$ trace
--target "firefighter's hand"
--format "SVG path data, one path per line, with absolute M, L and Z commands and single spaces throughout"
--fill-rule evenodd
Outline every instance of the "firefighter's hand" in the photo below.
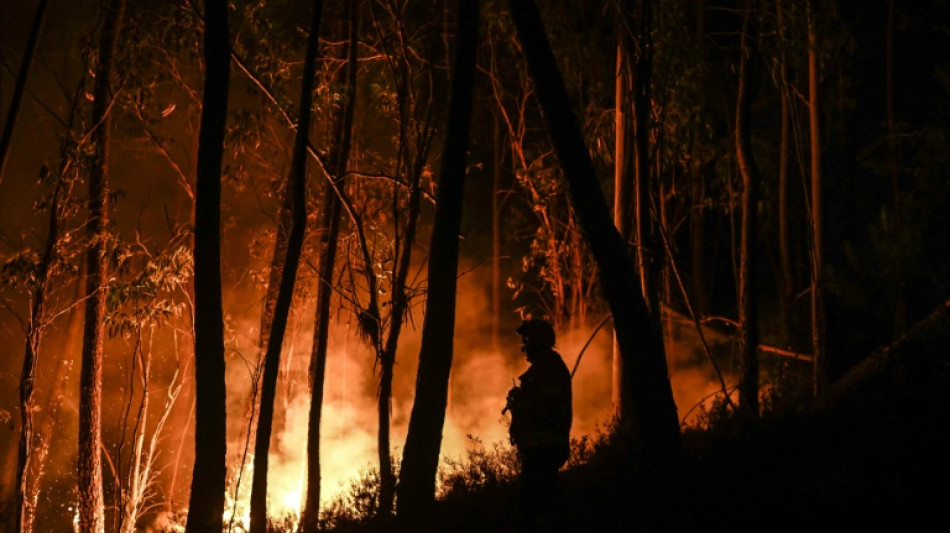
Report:
M 515 385 L 508 391 L 506 399 L 506 405 L 502 413 L 503 414 L 512 409 L 516 404 L 521 393 L 521 389 Z

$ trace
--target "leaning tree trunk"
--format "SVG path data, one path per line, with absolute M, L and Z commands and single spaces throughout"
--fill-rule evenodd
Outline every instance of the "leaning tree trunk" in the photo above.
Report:
M 509 0 L 508 4 L 521 42 L 551 139 L 568 181 L 571 203 L 579 218 L 586 238 L 598 267 L 601 284 L 611 310 L 624 367 L 624 374 L 630 380 L 634 415 L 629 425 L 634 431 L 635 443 L 645 460 L 664 460 L 677 456 L 680 450 L 679 424 L 667 370 L 660 334 L 654 327 L 637 279 L 630 275 L 635 269 L 624 242 L 614 226 L 582 133 L 572 111 L 564 83 L 555 61 L 537 8 L 532 0 Z
M 198 151 L 194 241 L 195 345 L 195 454 L 186 533 L 221 533 L 226 485 L 226 397 L 220 247 L 220 213 L 221 173 L 230 71 L 230 52 L 226 0 L 205 0 L 204 55 L 206 70 Z
M 313 83 L 320 25 L 323 7 L 323 0 L 315 0 L 304 63 L 298 122 L 288 186 L 292 200 L 292 221 L 275 304 L 264 362 L 259 416 L 256 437 L 251 501 L 250 528 L 251 533 L 267 533 L 267 480 L 270 443 L 281 351 L 293 295 L 306 226 L 306 162 L 311 116 Z
M 15 128 L 22 99 L 33 60 L 39 35 L 47 10 L 48 0 L 40 0 L 34 18 L 29 34 L 25 51 L 22 59 L 4 124 L 3 130 L 0 136 L 0 183 L 2 183 L 4 171 L 8 158 L 13 132 Z
M 111 0 L 107 5 L 99 48 L 99 58 L 93 96 L 92 122 L 94 130 L 92 134 L 92 159 L 89 170 L 89 220 L 87 228 L 88 236 L 86 303 L 80 381 L 78 461 L 79 529 L 80 533 L 102 533 L 104 529 L 104 515 L 101 456 L 101 424 L 102 362 L 104 351 L 104 334 L 105 286 L 107 278 L 106 229 L 108 214 L 107 200 L 110 121 L 108 115 L 113 96 L 110 85 L 114 57 L 125 7 L 125 0 Z
M 811 265 L 811 334 L 813 354 L 813 368 L 814 396 L 819 403 L 823 403 L 828 390 L 827 357 L 824 346 L 825 342 L 824 307 L 822 290 L 823 240 L 823 222 L 820 123 L 818 85 L 819 71 L 814 5 L 810 2 L 808 17 L 808 56 L 810 145 L 812 250 Z
M 739 324 L 740 358 L 739 407 L 745 413 L 755 417 L 758 413 L 759 364 L 757 356 L 758 338 L 757 311 L 755 286 L 756 258 L 756 213 L 759 172 L 751 150 L 751 136 L 749 120 L 755 73 L 754 68 L 755 49 L 750 43 L 750 31 L 754 32 L 754 0 L 746 3 L 742 29 L 735 124 L 735 136 L 737 159 L 743 183 L 739 271 L 738 275 L 739 297 Z
M 399 514 L 413 521 L 418 520 L 434 501 L 436 474 L 448 396 L 448 385 L 453 353 L 460 225 L 462 212 L 476 54 L 479 7 L 478 0 L 460 0 L 457 39 L 445 144 L 443 152 L 428 266 L 428 291 L 417 374 L 416 389 L 400 473 L 398 492 Z

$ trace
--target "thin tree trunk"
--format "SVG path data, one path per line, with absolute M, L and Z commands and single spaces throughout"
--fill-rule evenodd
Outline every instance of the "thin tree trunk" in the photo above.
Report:
M 632 155 L 634 151 L 632 135 L 634 127 L 632 123 L 630 95 L 632 82 L 633 61 L 631 55 L 634 46 L 629 28 L 621 23 L 617 30 L 617 38 L 615 84 L 615 153 L 613 215 L 615 225 L 625 243 L 630 244 L 634 216 L 633 179 L 635 172 Z M 622 359 L 618 343 L 614 334 L 612 358 L 612 402 L 615 413 L 622 419 L 629 416 L 630 405 L 624 401 L 630 399 L 629 384 L 622 379 L 623 373 Z M 630 9 L 625 1 L 618 9 Z M 621 12 L 616 20 L 624 20 L 625 13 Z
M 680 450 L 679 423 L 670 385 L 661 337 L 652 320 L 639 285 L 630 274 L 635 267 L 626 251 L 626 245 L 614 226 L 581 131 L 571 109 L 570 102 L 536 6 L 532 0 L 509 0 L 508 4 L 522 45 L 551 139 L 568 181 L 571 201 L 598 267 L 601 282 L 611 310 L 624 364 L 624 375 L 630 378 L 635 417 L 628 424 L 634 431 L 637 446 L 644 460 L 663 462 L 678 455 Z
M 35 444 L 33 412 L 35 405 L 33 394 L 37 363 L 43 338 L 46 298 L 50 273 L 53 264 L 59 229 L 62 180 L 59 179 L 53 193 L 53 199 L 49 208 L 49 217 L 48 232 L 43 254 L 36 276 L 35 286 L 32 295 L 30 320 L 26 337 L 24 360 L 20 380 L 20 399 L 21 431 L 18 445 L 17 478 L 15 494 L 16 508 L 15 530 L 19 533 L 31 533 L 35 512 L 36 499 L 32 497 L 30 489 L 37 487 L 35 482 L 30 486 L 29 477 L 32 473 L 31 462 Z
M 750 32 L 755 32 L 755 1 L 746 2 L 742 28 L 735 126 L 735 138 L 738 163 L 743 182 L 739 272 L 738 276 L 739 294 L 739 329 L 740 359 L 739 406 L 747 415 L 758 416 L 758 390 L 759 386 L 757 348 L 758 344 L 757 303 L 755 284 L 756 260 L 756 228 L 759 173 L 751 148 L 751 134 L 749 124 L 749 116 L 754 89 L 755 59 L 754 37 L 750 40 Z
M 331 185 L 326 183 L 322 221 L 318 231 L 324 240 L 324 246 L 320 258 L 314 333 L 309 371 L 311 401 L 308 419 L 307 463 L 307 491 L 301 518 L 301 533 L 314 533 L 318 531 L 322 479 L 320 450 L 322 413 L 329 330 L 331 296 L 334 288 L 333 278 L 341 217 L 341 202 Z M 344 173 L 349 159 L 356 94 L 357 54 L 357 17 L 355 4 L 347 3 L 349 44 L 347 54 L 348 61 L 345 74 L 341 71 L 337 84 L 346 83 L 346 100 L 334 118 L 334 133 L 331 150 L 332 181 Z
M 195 455 L 186 533 L 220 533 L 222 527 L 226 481 L 226 395 L 220 249 L 220 205 L 222 160 L 227 110 L 230 69 L 230 48 L 228 32 L 227 3 L 223 0 L 205 0 L 204 25 L 204 49 L 205 81 L 198 149 L 194 247 L 195 335 Z
M 457 38 L 445 143 L 442 159 L 428 266 L 428 291 L 416 383 L 416 390 L 403 457 L 398 494 L 400 516 L 414 522 L 420 519 L 434 501 L 436 474 L 448 396 L 449 378 L 453 354 L 459 242 L 475 68 L 479 9 L 478 0 L 461 0 L 459 5 Z
M 79 533 L 102 533 L 104 529 L 104 514 L 101 455 L 101 425 L 102 361 L 104 353 L 104 336 L 105 286 L 107 278 L 106 229 L 108 217 L 108 174 L 109 139 L 111 128 L 108 113 L 113 96 L 110 85 L 114 57 L 125 8 L 125 0 L 109 0 L 106 10 L 99 48 L 99 59 L 93 96 L 92 122 L 94 130 L 91 137 L 93 156 L 89 172 L 89 208 L 87 270 L 86 302 L 80 383 L 78 461 Z
M 794 283 L 791 265 L 791 256 L 789 240 L 788 160 L 789 152 L 790 104 L 787 83 L 787 59 L 784 50 L 784 12 L 782 0 L 777 0 L 777 24 L 779 29 L 781 50 L 779 60 L 779 89 L 781 102 L 780 115 L 779 165 L 778 174 L 778 215 L 780 279 L 779 288 L 779 299 L 782 341 L 786 348 L 791 344 L 791 306 L 794 295 Z
M 270 442 L 274 411 L 274 405 L 281 353 L 289 312 L 291 306 L 306 225 L 306 151 L 309 141 L 314 76 L 323 4 L 323 0 L 315 0 L 305 56 L 299 110 L 299 118 L 288 184 L 292 201 L 292 221 L 274 311 L 264 362 L 260 407 L 257 427 L 251 500 L 250 533 L 267 533 L 267 482 Z
M 824 349 L 824 310 L 822 290 L 823 250 L 823 209 L 822 196 L 820 124 L 818 84 L 819 72 L 814 3 L 810 3 L 808 17 L 809 120 L 810 130 L 811 203 L 812 241 L 811 296 L 811 336 L 813 352 L 813 381 L 815 398 L 820 403 L 824 403 L 828 387 L 827 364 L 827 355 Z
M 47 11 L 48 0 L 40 0 L 36 10 L 29 34 L 25 51 L 23 56 L 4 124 L 4 128 L 0 137 L 0 183 L 2 183 L 5 168 L 8 158 L 13 132 L 15 128 L 19 111 L 29 74 L 32 65 L 40 31 Z

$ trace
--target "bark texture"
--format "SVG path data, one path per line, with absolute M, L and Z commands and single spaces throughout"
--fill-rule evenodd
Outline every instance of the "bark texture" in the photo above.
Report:
M 125 7 L 125 0 L 110 0 L 106 6 L 99 48 L 99 61 L 93 95 L 92 123 L 94 130 L 91 136 L 93 154 L 88 174 L 89 186 L 89 219 L 87 233 L 90 242 L 86 260 L 87 268 L 86 300 L 80 382 L 78 460 L 79 532 L 84 533 L 102 533 L 104 529 L 104 514 L 101 453 L 101 421 L 102 361 L 104 353 L 104 319 L 107 271 L 108 175 L 109 140 L 111 128 L 108 113 L 113 96 L 110 84 L 114 58 Z

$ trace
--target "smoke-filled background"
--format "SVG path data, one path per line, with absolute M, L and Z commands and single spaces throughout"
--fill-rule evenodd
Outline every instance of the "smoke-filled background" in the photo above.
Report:
M 105 0 L 5 2 L 0 20 L 0 109 L 6 124 L 22 64 L 30 65 L 0 187 L 0 532 L 11 531 L 27 335 L 38 340 L 35 388 L 30 406 L 35 430 L 28 493 L 37 497 L 36 531 L 68 530 L 76 519 L 78 424 L 88 213 L 95 79 L 104 74 L 112 80 L 109 108 L 107 314 L 102 386 L 104 480 L 108 528 L 116 526 L 133 487 L 138 489 L 137 529 L 180 523 L 187 507 L 194 450 L 193 218 L 198 135 L 204 80 L 201 6 L 190 0 L 128 0 L 112 73 L 98 71 Z M 946 2 L 906 3 L 888 11 L 883 4 L 823 2 L 815 28 L 808 24 L 808 9 L 765 3 L 754 13 L 759 25 L 759 91 L 752 95 L 752 150 L 762 171 L 756 235 L 761 260 L 752 275 L 760 307 L 761 399 L 791 382 L 811 390 L 813 220 L 807 193 L 812 150 L 826 167 L 826 280 L 829 375 L 837 375 L 929 313 L 946 296 L 947 280 L 947 66 Z M 383 335 L 387 335 L 398 254 L 410 253 L 406 322 L 398 341 L 392 399 L 392 456 L 400 458 L 413 398 L 426 292 L 426 264 L 445 130 L 456 3 L 365 0 L 356 4 L 356 81 L 352 124 L 341 123 L 350 90 L 345 74 L 350 36 L 343 1 L 326 1 L 317 60 L 307 181 L 308 229 L 281 357 L 269 471 L 271 516 L 298 513 L 304 492 L 317 273 L 325 236 L 316 233 L 332 177 L 347 197 L 334 276 L 322 427 L 323 503 L 342 495 L 349 483 L 375 467 L 380 362 L 367 341 L 368 279 L 377 280 Z M 613 418 L 613 341 L 607 306 L 547 133 L 505 1 L 484 0 L 462 226 L 454 357 L 441 454 L 459 460 L 474 446 L 506 443 L 505 394 L 527 366 L 514 330 L 524 317 L 548 317 L 558 330 L 557 349 L 574 375 L 574 438 L 598 432 Z M 647 129 L 652 206 L 648 221 L 667 232 L 651 251 L 669 374 L 680 419 L 687 424 L 708 416 L 723 387 L 712 363 L 717 362 L 729 393 L 736 386 L 737 354 L 741 177 L 735 155 L 736 80 L 743 20 L 733 2 L 670 0 L 652 21 L 653 70 Z M 233 55 L 222 176 L 222 279 L 227 380 L 228 521 L 247 521 L 265 315 L 291 159 L 310 2 L 259 0 L 229 6 Z M 541 12 L 605 195 L 613 201 L 616 147 L 618 32 L 625 30 L 612 14 L 618 2 L 545 2 Z M 808 31 L 819 31 L 823 140 L 817 151 L 808 144 Z M 347 126 L 353 132 L 348 164 L 336 177 L 325 170 L 328 154 Z M 47 6 L 32 56 L 25 45 L 40 6 Z M 783 183 L 779 139 L 785 128 L 794 134 L 785 149 L 788 179 Z M 30 319 L 39 289 L 46 298 L 42 317 Z M 885 48 L 883 27 L 897 35 L 895 49 Z M 407 242 L 412 218 L 419 224 L 413 242 Z M 411 191 L 421 195 L 418 210 L 412 209 Z

